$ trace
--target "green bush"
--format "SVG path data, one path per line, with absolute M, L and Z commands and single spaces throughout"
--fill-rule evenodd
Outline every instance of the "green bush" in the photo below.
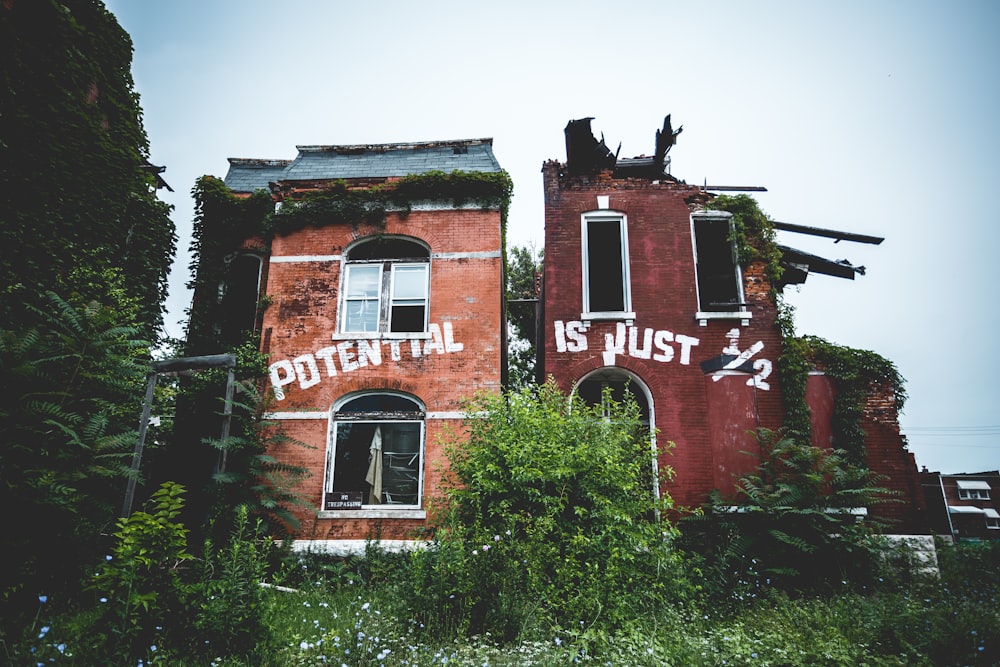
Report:
M 669 497 L 655 497 L 650 431 L 641 424 L 635 402 L 616 403 L 606 394 L 602 406 L 592 407 L 562 393 L 552 383 L 499 396 L 480 396 L 468 406 L 467 437 L 455 435 L 445 445 L 450 464 L 446 495 L 435 513 L 437 528 L 432 546 L 413 555 L 413 601 L 422 621 L 444 631 L 487 632 L 509 640 L 529 627 L 565 626 L 598 633 L 621 626 L 642 613 L 686 594 L 677 554 L 668 545 L 672 530 L 661 513 L 671 508 Z
M 739 503 L 726 502 L 717 493 L 703 511 L 681 521 L 682 547 L 702 556 L 704 567 L 714 573 L 714 597 L 738 602 L 756 598 L 768 589 L 796 592 L 842 591 L 844 585 L 870 586 L 881 567 L 884 547 L 874 538 L 880 526 L 870 519 L 858 522 L 849 510 L 891 500 L 891 492 L 877 485 L 877 479 L 867 470 L 849 463 L 843 451 L 817 449 L 794 433 L 762 429 L 756 434 L 760 447 L 760 461 L 755 470 L 738 480 Z
M 140 511 L 118 521 L 118 531 L 114 533 L 116 545 L 96 574 L 91 586 L 101 597 L 102 611 L 92 635 L 94 657 L 113 663 L 132 662 L 148 653 L 151 646 L 162 645 L 184 605 L 185 592 L 179 567 L 193 557 L 187 552 L 186 529 L 174 521 L 183 505 L 183 486 L 166 483 L 150 498 L 151 512 Z

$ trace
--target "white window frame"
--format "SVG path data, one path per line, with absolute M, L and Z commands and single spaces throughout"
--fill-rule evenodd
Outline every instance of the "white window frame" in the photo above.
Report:
M 990 495 L 988 490 L 972 489 L 962 489 L 960 488 L 958 492 L 959 499 L 964 500 L 990 500 Z
M 381 328 L 383 296 L 384 289 L 383 284 L 383 261 L 377 262 L 358 262 L 346 264 L 344 268 L 344 275 L 341 292 L 343 296 L 341 300 L 342 311 L 339 329 L 342 333 L 351 333 L 360 334 L 379 333 Z M 352 273 L 363 268 L 370 268 L 374 265 L 378 270 L 377 286 L 378 292 L 374 299 L 377 314 L 375 331 L 353 330 L 348 328 L 349 305 L 353 302 L 362 301 L 369 301 L 373 299 L 353 298 L 349 296 L 348 289 Z
M 723 220 L 727 221 L 731 233 L 733 228 L 732 214 L 725 211 L 707 210 L 693 212 L 690 218 L 690 230 L 695 271 L 696 300 L 697 308 L 695 314 L 695 318 L 701 326 L 706 326 L 708 320 L 719 319 L 726 320 L 737 319 L 741 320 L 741 325 L 747 326 L 753 314 L 744 305 L 733 311 L 703 310 L 701 296 L 702 288 L 698 274 L 699 258 L 696 229 L 700 221 L 710 222 Z M 735 270 L 734 278 L 737 290 L 737 298 L 740 304 L 745 304 L 746 299 L 742 271 L 738 259 L 734 242 L 730 242 Z
M 990 486 L 988 482 L 980 480 L 956 480 L 956 487 L 957 485 L 959 499 L 964 500 L 990 500 Z
M 426 459 L 426 411 L 424 405 L 412 396 L 396 392 L 384 391 L 372 391 L 351 394 L 340 399 L 330 411 L 325 463 L 319 518 L 425 518 L 422 503 L 424 492 L 424 471 Z M 326 510 L 326 495 L 339 492 L 334 488 L 338 429 L 340 424 L 390 424 L 418 424 L 419 439 L 416 470 L 417 478 L 416 503 L 386 503 L 372 504 L 363 499 L 361 509 Z M 357 399 L 375 395 L 401 397 L 414 405 L 413 417 L 407 418 L 378 413 L 342 412 L 344 406 Z M 392 454 L 383 451 L 383 456 Z
M 630 323 L 637 317 L 632 309 L 630 266 L 627 217 L 625 213 L 608 210 L 599 210 L 582 213 L 581 221 L 582 294 L 583 311 L 580 319 L 586 322 L 593 320 L 625 320 Z M 616 311 L 596 311 L 591 308 L 590 269 L 589 224 L 592 222 L 617 222 L 619 229 L 622 271 L 623 309 Z
M 427 249 L 427 259 L 410 257 L 379 257 L 371 259 L 351 259 L 351 249 L 343 254 L 338 307 L 337 329 L 333 335 L 333 339 L 363 338 L 368 339 L 422 339 L 429 338 L 431 270 L 430 253 Z M 394 294 L 397 268 L 425 266 L 422 302 L 424 313 L 421 331 L 392 332 L 392 322 L 393 308 L 396 298 Z M 351 277 L 351 273 L 361 267 L 379 266 L 377 305 L 378 312 L 376 329 L 371 331 L 353 330 L 348 326 L 349 304 L 363 299 L 348 298 L 348 287 Z M 425 247 L 423 243 L 401 236 L 400 240 Z M 366 240 L 354 245 L 352 250 L 363 244 L 372 241 Z
M 421 301 L 424 310 L 424 314 L 421 332 L 428 332 L 429 320 L 429 283 L 430 267 L 429 262 L 399 262 L 391 264 L 389 292 L 388 314 L 386 320 L 386 333 L 394 334 L 403 333 L 416 333 L 414 332 L 392 332 L 392 322 L 396 306 L 403 304 L 396 303 L 401 301 L 410 302 Z M 396 297 L 396 279 L 400 269 L 409 269 L 407 268 L 419 267 L 423 269 L 423 295 L 419 298 Z

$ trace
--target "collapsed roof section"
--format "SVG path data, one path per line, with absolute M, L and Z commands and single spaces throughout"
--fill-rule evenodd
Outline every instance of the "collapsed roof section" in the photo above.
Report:
M 664 119 L 663 127 L 655 133 L 655 149 L 652 157 L 644 155 L 632 158 L 619 158 L 621 143 L 613 154 L 608 147 L 602 132 L 600 140 L 594 137 L 591 127 L 592 116 L 570 121 L 565 128 L 567 156 L 566 170 L 569 174 L 576 176 L 610 171 L 617 178 L 645 178 L 651 180 L 677 180 L 669 174 L 669 154 L 683 128 L 673 129 L 669 113 Z M 856 274 L 865 275 L 865 266 L 855 266 L 845 259 L 834 261 L 779 244 L 784 270 L 781 286 L 804 283 L 810 272 L 853 280 Z M 773 222 L 775 230 L 832 238 L 836 242 L 847 241 L 879 245 L 884 239 L 879 237 L 781 222 Z M 706 185 L 703 189 L 711 191 L 766 191 L 765 187 L 753 186 Z
M 614 154 L 609 150 L 602 133 L 600 142 L 594 137 L 590 125 L 591 117 L 569 121 L 565 129 L 567 153 L 567 169 L 571 175 L 576 175 L 611 170 L 616 177 L 631 177 L 656 179 L 669 178 L 669 162 L 667 155 L 683 128 L 673 129 L 669 113 L 664 120 L 663 128 L 656 131 L 654 155 L 619 159 L 620 145 Z
M 229 158 L 230 167 L 224 182 L 234 192 L 249 193 L 259 189 L 282 190 L 282 185 L 289 182 L 313 182 L 358 179 L 391 179 L 433 171 L 501 172 L 500 167 L 492 151 L 492 138 L 389 144 L 297 146 L 298 154 L 294 160 Z

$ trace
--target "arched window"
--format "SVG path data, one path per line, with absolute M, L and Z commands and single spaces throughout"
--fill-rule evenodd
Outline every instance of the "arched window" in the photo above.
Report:
M 368 393 L 351 397 L 334 408 L 332 415 L 325 478 L 323 509 L 359 509 L 363 506 L 380 506 L 419 507 L 422 491 L 423 449 L 425 413 L 422 406 L 411 397 L 390 393 Z
M 343 277 L 340 324 L 340 333 L 417 333 L 427 331 L 429 304 L 429 251 L 424 245 L 412 240 L 395 237 L 378 237 L 354 246 L 346 255 Z
M 603 405 L 604 389 L 610 389 L 610 398 L 617 402 L 622 402 L 627 394 L 634 399 L 640 410 L 640 418 L 643 424 L 651 426 L 651 414 L 648 393 L 644 385 L 635 377 L 617 368 L 604 368 L 587 375 L 577 386 L 575 391 L 589 406 Z
M 639 409 L 639 417 L 641 422 L 650 428 L 651 458 L 651 468 L 653 483 L 653 495 L 658 498 L 660 494 L 658 475 L 658 453 L 653 410 L 651 406 L 651 395 L 645 384 L 635 376 L 621 369 L 612 367 L 597 370 L 584 377 L 577 385 L 574 391 L 588 405 L 604 407 L 605 389 L 610 390 L 610 399 L 619 402 L 623 401 L 628 394 L 635 401 Z M 605 415 L 609 412 L 605 406 Z

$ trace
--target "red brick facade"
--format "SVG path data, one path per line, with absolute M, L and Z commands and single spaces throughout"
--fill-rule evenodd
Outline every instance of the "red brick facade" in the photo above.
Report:
M 564 163 L 552 161 L 543 166 L 545 197 L 545 255 L 539 350 L 542 375 L 554 378 L 564 391 L 574 390 L 585 378 L 628 378 L 650 402 L 650 420 L 657 433 L 659 469 L 672 468 L 673 479 L 661 475 L 661 485 L 681 506 L 699 506 L 714 488 L 733 500 L 736 479 L 755 468 L 757 444 L 750 432 L 757 427 L 776 428 L 783 424 L 784 410 L 777 370 L 782 341 L 776 323 L 777 309 L 761 262 L 742 269 L 742 304 L 725 312 L 704 312 L 699 303 L 699 285 L 692 217 L 712 196 L 705 190 L 670 178 L 639 178 L 605 169 L 575 175 Z M 901 437 L 891 397 L 875 391 L 864 416 L 869 465 L 905 502 L 869 508 L 869 512 L 896 520 L 891 532 L 926 533 L 926 517 L 915 464 Z M 627 271 L 630 302 L 618 313 L 588 313 L 585 302 L 592 278 L 588 278 L 587 221 L 595 217 L 623 217 L 627 238 Z M 808 383 L 807 400 L 812 406 L 815 444 L 829 446 L 833 391 L 828 379 L 814 374 Z
M 271 453 L 283 461 L 307 469 L 310 475 L 297 490 L 308 506 L 295 509 L 302 526 L 297 537 L 307 540 L 363 540 L 376 535 L 388 540 L 413 539 L 414 531 L 425 524 L 426 500 L 440 486 L 440 470 L 444 462 L 439 441 L 446 428 L 461 429 L 461 401 L 476 391 L 500 391 L 502 362 L 502 283 L 501 230 L 499 210 L 468 209 L 416 210 L 405 216 L 390 213 L 384 227 L 337 225 L 305 229 L 274 238 L 264 292 L 272 299 L 262 321 L 262 348 L 271 360 L 271 379 L 280 397 L 273 411 L 287 435 L 308 445 L 286 444 Z M 414 398 L 425 408 L 422 466 L 422 497 L 416 505 L 399 510 L 390 505 L 331 511 L 323 509 L 324 478 L 331 452 L 331 409 L 345 397 L 383 391 Z M 345 254 L 353 245 L 381 235 L 417 240 L 430 250 L 429 333 L 398 337 L 337 334 Z

